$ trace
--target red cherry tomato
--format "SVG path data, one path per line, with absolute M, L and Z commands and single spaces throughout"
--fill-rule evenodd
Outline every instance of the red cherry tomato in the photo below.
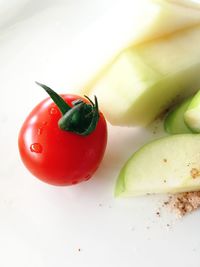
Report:
M 25 121 L 20 131 L 18 142 L 20 154 L 23 162 L 32 174 L 47 183 L 55 185 L 69 185 L 76 184 L 80 182 L 88 180 L 94 174 L 103 158 L 107 142 L 107 128 L 105 119 L 102 113 L 99 111 L 99 119 L 95 129 L 89 134 L 85 136 L 69 131 L 61 130 L 58 125 L 58 122 L 62 115 L 59 108 L 57 106 L 49 97 L 36 106 L 29 115 Z M 84 102 L 88 103 L 87 99 L 74 95 L 67 94 L 61 96 L 71 108 L 73 105 L 73 101 L 79 99 L 83 100 Z

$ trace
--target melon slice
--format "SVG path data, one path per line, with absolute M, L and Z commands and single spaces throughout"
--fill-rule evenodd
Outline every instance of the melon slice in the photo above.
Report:
M 200 26 L 199 26 L 172 34 L 167 37 L 157 39 L 153 41 L 142 44 L 126 50 L 120 54 L 111 66 L 97 82 L 90 92 L 98 97 L 100 107 L 105 114 L 107 118 L 112 124 L 119 125 L 147 125 L 159 115 L 174 100 L 180 95 L 187 96 L 191 94 L 196 90 L 200 88 L 200 51 L 199 47 L 200 43 Z
M 196 4 L 195 6 L 191 6 L 191 1 L 187 1 L 184 5 L 179 3 L 179 1 L 153 0 L 141 0 L 137 1 L 129 0 L 116 1 L 115 5 L 108 9 L 100 18 L 95 21 L 91 21 L 91 24 L 78 36 L 73 41 L 66 52 L 68 61 L 67 78 L 69 88 L 74 88 L 79 91 L 82 88 L 84 88 L 84 93 L 90 89 L 97 78 L 101 76 L 104 71 L 120 52 L 128 47 L 161 37 L 176 31 L 196 25 L 200 23 L 200 4 Z

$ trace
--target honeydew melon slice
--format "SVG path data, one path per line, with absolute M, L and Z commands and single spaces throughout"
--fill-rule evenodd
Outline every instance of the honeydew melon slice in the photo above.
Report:
M 116 185 L 115 194 L 117 196 L 122 196 L 127 197 L 147 194 L 162 193 L 171 193 L 186 192 L 200 190 L 200 135 L 188 134 L 182 134 L 178 135 L 173 135 L 153 141 L 144 146 L 131 156 L 120 172 Z
M 172 34 L 164 38 L 160 38 L 153 41 L 142 44 L 126 50 L 120 54 L 111 66 L 97 82 L 91 91 L 91 94 L 95 94 L 98 97 L 101 110 L 104 112 L 107 118 L 112 124 L 119 125 L 146 125 L 154 119 L 176 98 L 180 95 L 190 95 L 200 87 L 200 51 L 199 47 L 200 41 L 200 26 L 199 26 Z
M 191 6 L 191 1 L 187 1 L 184 5 L 179 3 L 179 1 L 155 0 L 141 0 L 137 1 L 129 0 L 119 0 L 112 7 L 108 8 L 102 16 L 95 21 L 91 21 L 91 24 L 75 38 L 67 50 L 67 59 L 69 67 L 67 69 L 67 79 L 69 88 L 74 88 L 79 91 L 84 86 L 84 93 L 88 93 L 96 80 L 112 62 L 119 53 L 128 47 L 161 37 L 176 31 L 193 26 L 200 23 L 200 4 L 196 4 L 195 6 Z

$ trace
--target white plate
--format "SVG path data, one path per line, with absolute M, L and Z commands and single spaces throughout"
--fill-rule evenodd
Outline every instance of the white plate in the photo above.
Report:
M 115 1 L 82 0 L 34 1 L 27 0 L 19 1 L 3 1 L 1 6 L 0 37 L 0 135 L 0 267 L 79 267 L 125 267 L 144 267 L 167 266 L 198 267 L 200 260 L 200 236 L 199 223 L 200 215 L 198 211 L 180 220 L 176 219 L 174 215 L 162 208 L 160 217 L 155 214 L 162 205 L 165 196 L 145 197 L 130 199 L 114 199 L 113 193 L 116 177 L 125 160 L 140 146 L 151 138 L 156 138 L 160 133 L 156 135 L 152 134 L 153 129 L 132 129 L 109 126 L 109 141 L 104 161 L 94 177 L 89 181 L 73 187 L 55 187 L 44 184 L 32 176 L 22 164 L 18 154 L 17 138 L 20 127 L 28 112 L 40 101 L 47 96 L 33 82 L 37 80 L 50 85 L 60 93 L 70 91 L 71 82 L 75 80 L 76 72 L 71 80 L 71 75 L 67 58 L 67 48 L 72 39 L 89 25 L 107 9 L 114 5 Z

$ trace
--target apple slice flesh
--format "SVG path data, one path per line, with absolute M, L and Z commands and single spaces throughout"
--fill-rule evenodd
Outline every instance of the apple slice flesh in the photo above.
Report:
M 162 138 L 155 141 L 151 142 L 144 146 L 131 156 L 120 172 L 116 185 L 115 194 L 117 196 L 124 196 L 126 197 L 139 195 L 159 193 L 169 193 L 186 192 L 200 190 L 200 135 L 188 134 L 182 134 L 178 135 L 174 135 Z
M 184 115 L 184 118 L 187 125 L 193 132 L 200 133 L 200 91 L 198 91 L 194 97 L 193 96 L 192 100 L 188 106 L 188 107 Z
M 99 80 L 92 89 L 91 93 L 96 95 L 99 100 L 100 107 L 110 122 L 115 125 L 146 125 L 156 118 L 178 95 L 190 95 L 200 87 L 200 50 L 197 44 L 200 44 L 200 26 L 178 32 L 164 38 L 162 38 L 133 47 L 121 53 L 110 67 Z
M 165 119 L 164 124 L 165 131 L 170 134 L 175 134 L 188 133 L 192 133 L 192 132 L 188 126 L 186 124 L 184 119 L 184 115 L 187 109 L 191 102 L 192 98 L 191 96 L 190 98 L 189 98 L 182 102 L 171 111 L 170 111 Z

